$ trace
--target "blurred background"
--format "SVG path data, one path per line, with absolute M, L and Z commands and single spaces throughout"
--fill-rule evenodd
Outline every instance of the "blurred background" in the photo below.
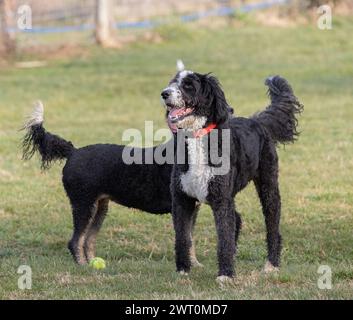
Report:
M 53 0 L 0 0 L 1 23 L 0 54 L 13 54 L 21 52 L 51 50 L 61 47 L 90 45 L 95 43 L 107 47 L 120 47 L 127 43 L 142 40 L 160 41 L 160 35 L 152 31 L 164 25 L 202 21 L 205 25 L 221 21 L 231 23 L 235 17 L 240 21 L 245 14 L 258 12 L 257 19 L 270 23 L 287 24 L 294 20 L 302 22 L 309 19 L 317 18 L 317 11 L 320 5 L 329 4 L 343 14 L 351 14 L 353 5 L 351 0 L 333 0 L 329 2 L 325 0 L 197 0 L 191 1 L 183 0 Z M 262 12 L 267 9 L 273 10 L 267 10 L 265 17 Z M 22 27 L 18 24 L 22 22 Z

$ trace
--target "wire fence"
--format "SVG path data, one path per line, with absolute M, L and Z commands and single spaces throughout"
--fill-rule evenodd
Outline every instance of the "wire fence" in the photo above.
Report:
M 234 16 L 238 13 L 264 9 L 278 5 L 288 4 L 291 0 L 171 0 L 112 0 L 113 4 L 112 8 L 113 28 L 121 32 L 133 32 L 138 29 L 149 29 L 175 21 L 186 23 L 212 17 Z M 95 28 L 95 20 L 96 0 L 12 0 L 12 15 L 18 15 L 17 9 L 23 5 L 28 5 L 31 10 L 32 25 L 30 29 L 20 30 L 14 22 L 7 27 L 11 33 L 15 33 L 18 47 L 38 46 L 73 42 L 77 44 L 89 43 L 94 41 L 93 32 Z

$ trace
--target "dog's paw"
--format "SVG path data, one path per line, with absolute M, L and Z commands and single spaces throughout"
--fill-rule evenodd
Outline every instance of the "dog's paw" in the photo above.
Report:
M 221 285 L 229 284 L 233 284 L 234 282 L 234 278 L 232 277 L 227 276 L 223 275 L 222 276 L 218 276 L 216 279 L 216 282 Z
M 265 265 L 263 271 L 265 272 L 263 273 L 268 273 L 279 272 L 279 268 L 274 266 L 273 266 L 271 262 L 267 261 Z
M 179 270 L 181 271 L 178 271 L 178 274 L 182 276 L 188 276 L 189 274 L 189 273 L 183 270 Z
M 78 259 L 75 261 L 77 265 L 82 266 L 84 266 L 88 264 L 87 260 L 85 259 Z

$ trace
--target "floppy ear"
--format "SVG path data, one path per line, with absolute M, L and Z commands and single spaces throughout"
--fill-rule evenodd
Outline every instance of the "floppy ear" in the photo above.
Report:
M 225 122 L 229 118 L 230 108 L 226 100 L 224 93 L 218 80 L 215 76 L 206 75 L 206 82 L 209 87 L 210 93 L 210 98 L 212 99 L 211 103 L 212 113 L 212 121 L 216 124 L 221 124 Z

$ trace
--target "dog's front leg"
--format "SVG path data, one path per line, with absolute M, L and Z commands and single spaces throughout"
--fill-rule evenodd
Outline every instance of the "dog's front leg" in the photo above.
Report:
M 218 246 L 217 250 L 218 256 L 219 271 L 217 280 L 221 281 L 221 282 L 230 280 L 234 275 L 234 258 L 236 246 L 234 239 L 236 228 L 236 218 L 234 214 L 234 206 L 233 201 L 230 199 L 221 203 L 218 202 L 211 204 L 214 216 L 217 231 L 218 239 Z
M 192 240 L 191 233 L 192 235 L 193 222 L 195 207 L 195 200 L 188 197 L 180 192 L 175 194 L 173 198 L 172 205 L 172 214 L 175 233 L 175 243 L 176 265 L 177 272 L 183 274 L 187 274 L 190 270 L 191 266 L 190 251 L 192 247 Z

